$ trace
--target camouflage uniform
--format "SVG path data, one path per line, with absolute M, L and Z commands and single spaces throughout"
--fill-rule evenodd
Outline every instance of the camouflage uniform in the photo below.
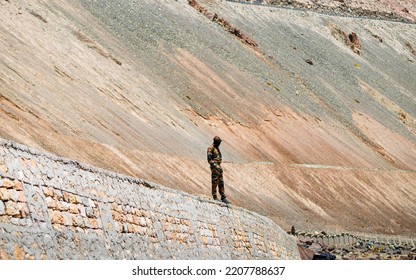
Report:
M 225 200 L 226 198 L 225 192 L 224 190 L 223 171 L 220 165 L 222 162 L 222 156 L 219 147 L 218 148 L 219 144 L 217 146 L 215 143 L 215 137 L 214 140 L 214 144 L 211 145 L 207 150 L 207 159 L 210 165 L 211 171 L 212 191 L 212 195 L 214 199 L 217 199 L 217 185 L 221 196 L 221 200 Z

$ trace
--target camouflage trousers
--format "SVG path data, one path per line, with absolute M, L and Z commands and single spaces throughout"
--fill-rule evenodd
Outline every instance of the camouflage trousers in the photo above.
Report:
M 218 164 L 212 164 L 211 167 L 211 171 L 212 191 L 212 195 L 215 200 L 217 197 L 217 185 L 221 198 L 222 199 L 226 198 L 224 187 L 223 175 L 223 171 L 220 165 Z

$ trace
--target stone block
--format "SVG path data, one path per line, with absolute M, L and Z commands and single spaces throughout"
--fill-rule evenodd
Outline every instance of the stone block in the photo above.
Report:
M 19 226 L 19 223 L 20 219 L 18 218 L 11 218 L 10 221 L 11 224 L 14 225 Z
M 79 212 L 80 213 L 82 217 L 87 217 L 86 214 L 85 208 L 84 205 L 80 204 L 76 205 L 78 206 Z
M 113 225 L 115 231 L 119 233 L 120 233 L 122 228 L 122 224 L 119 222 L 114 222 Z
M 137 229 L 137 233 L 141 235 L 142 236 L 148 235 L 147 234 L 147 228 L 145 227 L 140 227 L 140 225 Z
M 117 204 L 117 210 L 115 211 L 118 211 L 120 213 L 124 213 L 123 208 L 123 206 L 119 204 Z
M 99 210 L 98 205 L 94 208 L 93 209 L 94 217 L 99 217 L 100 215 L 100 214 Z
M 80 211 L 77 205 L 75 204 L 70 204 L 69 207 L 69 212 L 72 214 L 79 214 L 80 212 Z
M 89 219 L 90 218 L 82 217 L 82 226 L 85 230 L 86 229 L 91 227 Z
M 120 221 L 123 223 L 127 221 L 126 215 L 122 214 L 120 214 Z
M 61 190 L 59 190 L 51 188 L 51 191 L 52 189 L 54 199 L 59 200 L 63 200 L 63 195 Z
M 0 200 L 0 216 L 5 214 L 6 213 L 5 209 L 6 210 L 5 206 L 2 200 Z
M 17 173 L 17 179 L 19 180 L 21 180 L 28 179 L 26 180 L 30 179 L 25 177 L 25 173 L 21 170 L 20 169 Z
M 47 207 L 51 209 L 55 209 L 54 210 L 58 209 L 58 208 L 56 200 L 55 201 L 52 197 L 48 196 L 47 198 L 46 196 L 45 202 Z
M 103 191 L 99 191 L 98 195 L 101 199 L 105 200 L 103 199 L 107 199 L 107 196 L 105 192 Z
M 45 196 L 46 197 L 52 197 L 54 196 L 54 192 L 53 189 L 45 186 L 42 186 L 41 188 L 43 193 Z
M 16 244 L 15 243 L 14 255 L 14 259 L 17 260 L 24 260 L 25 256 L 25 252 L 24 251 L 21 247 Z
M 10 189 L 14 187 L 14 182 L 8 179 L 3 179 L 1 180 L 0 181 L 0 187 L 7 188 L 5 189 Z
M 70 194 L 67 192 L 63 192 L 63 201 L 65 202 L 69 202 L 69 198 Z
M 131 214 L 127 214 L 126 217 L 127 222 L 133 224 L 134 223 L 133 216 Z
M 88 206 L 92 208 L 94 208 L 96 206 L 93 200 L 89 198 L 88 199 L 87 207 Z
M 77 204 L 78 202 L 77 197 L 73 194 L 69 194 L 68 200 L 69 198 L 69 203 L 73 204 Z
M 8 190 L 5 188 L 0 188 L 0 199 L 1 201 L 5 201 L 10 200 L 10 196 Z
M 27 201 L 24 191 L 18 191 L 18 202 L 22 202 L 26 203 Z
M 64 222 L 64 220 L 61 212 L 56 210 L 52 212 L 51 223 L 54 224 L 63 224 Z
M 111 210 L 116 211 L 118 211 L 118 204 L 114 202 L 112 203 L 111 204 Z
M 73 220 L 72 217 L 74 216 L 69 213 L 65 212 L 62 213 L 63 220 L 63 224 L 66 226 L 72 226 L 73 224 Z
M 137 225 L 141 224 L 140 223 L 140 217 L 135 215 L 133 217 L 133 223 Z
M 10 200 L 5 202 L 6 211 L 6 215 L 13 216 L 20 216 L 20 211 L 19 211 L 17 202 L 14 202 Z
M 181 219 L 181 224 L 186 225 L 184 226 L 190 227 L 191 222 L 190 221 L 185 219 Z
M 141 217 L 139 221 L 139 225 L 142 227 L 146 227 L 147 226 L 146 221 L 147 220 L 143 217 Z
M 57 231 L 62 231 L 65 227 L 63 225 L 56 223 L 54 224 L 52 224 L 53 229 L 55 229 Z
M 91 207 L 86 207 L 85 210 L 86 216 L 89 218 L 94 218 L 96 217 L 94 213 L 94 209 Z
M 14 182 L 14 184 L 13 188 L 18 191 L 23 191 L 23 185 L 20 181 L 16 180 L 14 180 L 13 184 Z
M 102 221 L 99 219 L 97 219 L 97 225 L 99 229 L 102 229 L 103 227 Z
M 64 201 L 57 201 L 57 206 L 58 210 L 63 211 L 68 211 L 69 209 L 69 203 L 68 203 Z
M 126 214 L 131 214 L 132 213 L 132 209 L 131 206 L 127 205 L 125 205 L 123 209 Z
M 97 190 L 95 188 L 91 188 L 89 191 L 90 194 L 95 197 L 97 196 Z
M 130 233 L 137 233 L 137 226 L 136 226 L 132 224 L 128 224 L 127 226 L 128 228 L 127 232 Z
M 1 250 L 0 253 L 0 260 L 10 260 L 10 256 L 5 252 Z
M 172 232 L 167 231 L 166 233 L 165 231 L 165 236 L 166 240 L 172 240 L 173 238 Z
M 83 227 L 84 225 L 83 217 L 80 215 L 73 215 L 72 218 L 72 222 L 73 226 L 78 227 Z
M 3 164 L 1 164 L 0 167 L 0 174 L 7 174 L 8 170 L 9 170 L 7 166 Z
M 33 227 L 33 223 L 31 219 L 29 218 L 27 218 L 26 221 L 26 226 L 29 227 Z
M 19 202 L 17 205 L 17 209 L 19 210 L 20 216 L 20 217 L 24 218 L 29 217 L 29 209 L 26 203 L 22 202 Z
M 0 214 L 0 223 L 4 223 L 6 224 L 10 223 L 10 217 L 5 215 L 1 216 Z
M 10 200 L 11 200 L 15 202 L 17 202 L 19 197 L 18 192 L 14 189 L 8 189 Z
M 117 221 L 121 221 L 122 220 L 121 217 L 120 213 L 116 211 L 113 210 L 111 211 L 113 220 Z

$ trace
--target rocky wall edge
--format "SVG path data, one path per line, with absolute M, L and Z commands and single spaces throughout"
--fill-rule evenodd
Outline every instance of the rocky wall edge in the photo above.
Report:
M 36 150 L 13 142 L 0 139 L 0 259 L 300 259 L 295 239 L 287 234 L 269 219 L 240 207 L 230 206 L 204 198 L 168 188 L 148 181 L 119 174 Z

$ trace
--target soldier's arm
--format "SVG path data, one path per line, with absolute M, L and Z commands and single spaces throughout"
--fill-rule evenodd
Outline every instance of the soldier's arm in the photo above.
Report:
M 212 147 L 209 147 L 207 150 L 207 160 L 210 164 L 214 163 L 213 158 L 212 151 Z

